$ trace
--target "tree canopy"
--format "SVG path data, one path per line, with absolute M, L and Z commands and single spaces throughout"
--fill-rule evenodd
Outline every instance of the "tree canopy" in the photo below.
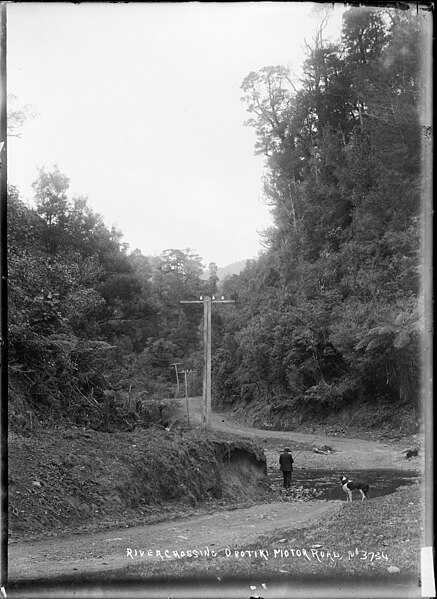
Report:
M 16 188 L 10 187 L 8 201 L 9 331 L 9 377 L 12 417 L 35 412 L 41 420 L 85 422 L 108 429 L 112 417 L 120 424 L 130 417 L 125 404 L 133 391 L 137 398 L 162 398 L 174 395 L 174 363 L 197 370 L 190 392 L 201 393 L 201 310 L 199 306 L 179 302 L 219 292 L 236 301 L 232 311 L 213 310 L 213 388 L 215 400 L 229 406 L 253 402 L 310 416 L 331 413 L 353 404 L 408 406 L 415 410 L 419 404 L 420 338 L 422 328 L 421 267 L 421 130 L 419 117 L 420 93 L 424 83 L 421 69 L 419 20 L 405 11 L 353 7 L 345 12 L 341 40 L 326 43 L 323 23 L 308 50 L 300 81 L 283 66 L 268 66 L 247 75 L 240 88 L 249 116 L 246 124 L 256 132 L 255 152 L 265 157 L 264 197 L 271 210 L 273 225 L 262 234 L 265 249 L 256 260 L 248 260 L 243 273 L 218 280 L 216 263 L 209 263 L 209 279 L 203 279 L 203 259 L 191 249 L 166 248 L 159 256 L 145 256 L 138 250 L 130 251 L 120 231 L 106 226 L 102 218 L 89 207 L 87 197 L 70 197 L 68 177 L 57 169 L 41 169 L 33 186 L 35 207 L 25 206 Z
M 9 340 L 9 376 L 12 419 L 33 410 L 42 420 L 74 422 L 83 418 L 97 426 L 108 427 L 111 419 L 123 424 L 123 406 L 107 405 L 108 392 L 116 390 L 122 398 L 132 388 L 146 396 L 159 398 L 174 396 L 174 373 L 170 363 L 184 358 L 190 366 L 198 358 L 201 311 L 186 310 L 179 300 L 197 298 L 205 290 L 207 282 L 200 278 L 203 268 L 201 258 L 192 250 L 167 249 L 158 256 L 146 257 L 138 249 L 129 253 L 120 232 L 105 225 L 103 219 L 90 208 L 86 197 L 69 197 L 69 179 L 55 167 L 51 172 L 42 168 L 33 186 L 35 207 L 26 206 L 21 200 L 17 188 L 10 187 L 8 191 Z
M 224 322 L 220 346 L 216 352 L 215 394 L 223 403 L 254 399 L 270 402 L 284 399 L 290 410 L 327 411 L 358 401 L 418 404 L 419 394 L 421 308 L 420 287 L 421 221 L 419 93 L 423 85 L 420 63 L 420 40 L 418 19 L 408 13 L 362 8 L 345 11 L 341 41 L 334 44 L 323 41 L 323 25 L 308 50 L 301 81 L 296 81 L 284 66 L 266 67 L 247 76 L 242 83 L 243 99 L 251 118 L 245 123 L 256 130 L 255 152 L 265 155 L 264 195 L 273 217 L 273 227 L 263 233 L 267 252 L 240 275 L 225 282 L 224 289 L 240 299 L 239 317 Z

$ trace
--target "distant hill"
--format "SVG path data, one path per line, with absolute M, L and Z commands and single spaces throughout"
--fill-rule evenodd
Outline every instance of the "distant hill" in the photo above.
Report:
M 218 268 L 217 274 L 221 282 L 225 277 L 227 275 L 240 274 L 244 269 L 246 265 L 247 260 L 243 260 L 231 264 L 224 267 Z
M 217 273 L 220 281 L 222 281 L 227 275 L 240 274 L 245 267 L 247 260 L 242 260 L 237 262 L 232 263 L 224 267 L 219 267 Z M 209 278 L 210 274 L 209 270 L 207 268 L 201 278 L 205 280 Z

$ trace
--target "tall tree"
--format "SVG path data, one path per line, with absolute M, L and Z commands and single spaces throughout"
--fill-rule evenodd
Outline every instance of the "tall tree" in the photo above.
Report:
M 52 172 L 46 172 L 44 168 L 39 168 L 39 175 L 38 179 L 34 181 L 33 186 L 35 193 L 35 200 L 37 207 L 37 212 L 44 219 L 46 226 L 46 241 L 48 250 L 52 254 L 56 253 L 62 237 L 65 226 L 67 214 L 67 191 L 69 187 L 69 179 L 59 171 L 57 165 Z

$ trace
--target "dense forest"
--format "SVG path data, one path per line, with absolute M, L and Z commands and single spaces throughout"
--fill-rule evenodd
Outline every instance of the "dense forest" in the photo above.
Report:
M 189 249 L 169 249 L 154 257 L 130 250 L 119 231 L 108 228 L 83 197 L 69 197 L 69 179 L 58 170 L 41 170 L 34 184 L 34 208 L 24 205 L 16 188 L 10 188 L 8 201 L 9 337 L 9 385 L 11 422 L 22 427 L 34 421 L 50 423 L 83 423 L 104 430 L 146 421 L 149 401 L 175 395 L 174 363 L 194 371 L 189 381 L 191 394 L 202 393 L 202 306 L 180 304 L 180 300 L 198 299 L 201 294 L 221 293 L 235 300 L 235 308 L 213 308 L 213 398 L 217 405 L 247 409 L 264 406 L 266 416 L 313 418 L 360 406 L 418 409 L 420 387 L 421 277 L 422 249 L 420 92 L 423 87 L 420 53 L 421 43 L 419 18 L 405 11 L 353 8 L 345 12 L 341 40 L 334 44 L 324 39 L 324 22 L 308 50 L 299 80 L 283 66 L 269 66 L 247 75 L 242 84 L 243 99 L 250 117 L 246 125 L 256 130 L 256 152 L 265 156 L 264 195 L 272 213 L 273 226 L 263 233 L 263 249 L 258 259 L 248 261 L 243 273 L 218 281 L 216 264 L 208 265 L 209 278 L 204 280 L 202 258 Z
M 242 308 L 233 320 L 222 321 L 220 348 L 216 351 L 216 397 L 227 403 L 241 398 L 248 402 L 258 398 L 270 404 L 270 413 L 324 414 L 362 403 L 417 406 L 419 401 L 421 218 L 421 137 L 419 110 L 421 86 L 419 18 L 400 11 L 352 9 L 344 14 L 341 42 L 334 44 L 323 41 L 323 23 L 303 67 L 304 76 L 299 89 L 284 67 L 267 67 L 246 76 L 242 88 L 250 118 L 247 123 L 257 131 L 256 151 L 266 156 L 265 196 L 272 210 L 274 226 L 264 234 L 265 253 L 240 276 L 225 282 L 225 291 L 237 297 Z
M 175 373 L 171 363 L 180 362 L 179 368 L 196 368 L 199 357 L 202 310 L 179 304 L 181 299 L 198 299 L 200 293 L 215 293 L 217 280 L 215 263 L 209 265 L 210 279 L 200 280 L 204 268 L 199 256 L 189 250 L 168 249 L 157 257 L 144 257 L 138 249 L 129 253 L 119 231 L 106 227 L 101 217 L 90 209 L 84 197 L 68 197 L 69 179 L 55 168 L 51 173 L 41 169 L 34 186 L 36 208 L 29 208 L 21 201 L 17 189 L 10 187 L 8 200 L 9 252 L 9 386 L 12 422 L 27 424 L 34 413 L 44 421 L 88 423 L 106 429 L 113 424 L 122 425 L 142 413 L 141 401 L 174 396 Z M 190 391 L 199 393 L 200 372 L 190 378 Z

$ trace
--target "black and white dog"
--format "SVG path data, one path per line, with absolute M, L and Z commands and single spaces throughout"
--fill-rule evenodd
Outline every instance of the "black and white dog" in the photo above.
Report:
M 369 490 L 369 486 L 367 483 L 359 482 L 354 482 L 348 479 L 344 475 L 340 477 L 342 487 L 348 498 L 347 501 L 352 501 L 352 491 L 356 489 L 360 491 L 362 497 L 362 501 L 367 498 L 367 494 Z

